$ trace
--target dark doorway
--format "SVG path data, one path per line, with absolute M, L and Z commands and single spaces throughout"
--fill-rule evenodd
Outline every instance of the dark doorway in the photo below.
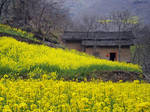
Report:
M 115 61 L 116 59 L 116 53 L 110 53 L 110 59 L 111 61 Z

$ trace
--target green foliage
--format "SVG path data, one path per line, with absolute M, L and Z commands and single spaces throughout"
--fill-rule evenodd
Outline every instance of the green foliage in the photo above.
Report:
M 120 20 L 116 19 L 117 20 L 106 19 L 102 20 L 98 20 L 99 23 L 103 24 L 107 24 L 115 22 L 118 22 L 126 24 L 138 24 L 139 22 L 139 18 L 137 16 L 133 16 L 127 19 L 124 19 L 120 18 Z
M 27 39 L 32 40 L 38 42 L 38 40 L 32 36 L 34 36 L 34 34 L 30 33 L 29 33 L 20 29 L 9 27 L 11 26 L 0 24 L 0 33 L 4 33 L 9 35 L 12 36 L 16 36 Z

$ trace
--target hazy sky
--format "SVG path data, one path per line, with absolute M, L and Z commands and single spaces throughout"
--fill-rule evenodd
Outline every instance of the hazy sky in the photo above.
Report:
M 123 10 L 127 10 L 131 11 L 134 15 L 141 16 L 139 17 L 144 18 L 145 21 L 150 23 L 150 0 L 66 0 L 65 6 L 70 8 L 70 12 L 72 17 L 76 20 L 79 19 L 85 14 L 87 15 L 87 14 L 92 16 L 93 15 L 107 15 L 112 12 L 114 11 Z

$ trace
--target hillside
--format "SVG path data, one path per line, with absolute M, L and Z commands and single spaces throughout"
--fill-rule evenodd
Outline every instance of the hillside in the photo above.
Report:
M 16 78 L 21 76 L 22 77 L 27 78 L 31 77 L 34 78 L 38 78 L 43 74 L 52 74 L 50 73 L 56 74 L 58 79 L 63 78 L 67 80 L 73 79 L 77 79 L 82 80 L 89 77 L 94 78 L 96 73 L 100 72 L 100 70 L 103 74 L 103 72 L 114 71 L 112 72 L 118 71 L 131 73 L 132 72 L 136 73 L 140 73 L 142 72 L 141 68 L 137 65 L 115 62 L 104 60 L 99 59 L 73 50 L 72 51 L 68 50 L 64 50 L 59 48 L 53 48 L 42 45 L 34 45 L 23 42 L 20 42 L 10 37 L 1 37 L 0 40 L 0 77 L 4 77 L 2 76 L 8 73 L 9 77 L 14 77 Z
M 31 33 L 30 31 L 30 33 L 26 31 L 22 30 L 21 29 L 12 27 L 7 25 L 1 24 L 0 25 L 0 36 L 9 36 L 13 37 L 18 40 L 21 41 L 34 44 L 44 44 L 48 46 L 55 47 L 62 47 L 60 48 L 64 47 L 58 42 L 57 37 L 56 35 L 52 34 L 51 33 L 51 38 L 45 37 L 45 41 L 43 43 L 42 39 L 42 35 L 40 35 L 36 33 Z
M 11 36 L 19 40 L 33 43 L 40 43 L 40 40 L 39 40 L 35 38 L 33 33 L 29 33 L 20 29 L 14 28 L 7 25 L 0 24 L 0 36 Z

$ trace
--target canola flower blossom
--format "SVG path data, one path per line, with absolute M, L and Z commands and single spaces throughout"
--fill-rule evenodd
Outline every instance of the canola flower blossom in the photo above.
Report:
M 78 77 L 84 78 L 89 74 L 94 71 L 124 71 L 135 72 L 139 73 L 142 72 L 141 67 L 137 65 L 124 63 L 114 62 L 102 59 L 99 59 L 89 55 L 75 51 L 76 50 L 67 50 L 69 49 L 64 50 L 59 48 L 52 48 L 42 45 L 38 45 L 28 44 L 24 42 L 20 42 L 12 38 L 8 37 L 1 37 L 0 40 L 0 70 L 1 78 L 4 74 L 8 74 L 9 77 L 17 77 L 21 76 L 26 77 L 30 77 L 39 78 L 40 74 L 49 74 L 55 71 L 58 76 L 56 77 L 59 78 L 65 78 L 72 79 Z
M 35 80 L 32 79 L 24 80 L 19 79 L 14 81 L 9 79 L 2 78 L 0 81 L 0 112 L 150 112 L 150 84 L 144 83 L 136 83 L 139 81 L 136 81 L 132 83 L 127 82 L 125 83 L 118 82 L 118 83 L 107 82 L 103 82 L 98 80 L 94 80 L 90 82 L 79 82 L 81 83 L 68 81 L 59 80 L 61 81 L 53 80 L 47 80 L 45 76 L 43 79 L 39 79 Z

